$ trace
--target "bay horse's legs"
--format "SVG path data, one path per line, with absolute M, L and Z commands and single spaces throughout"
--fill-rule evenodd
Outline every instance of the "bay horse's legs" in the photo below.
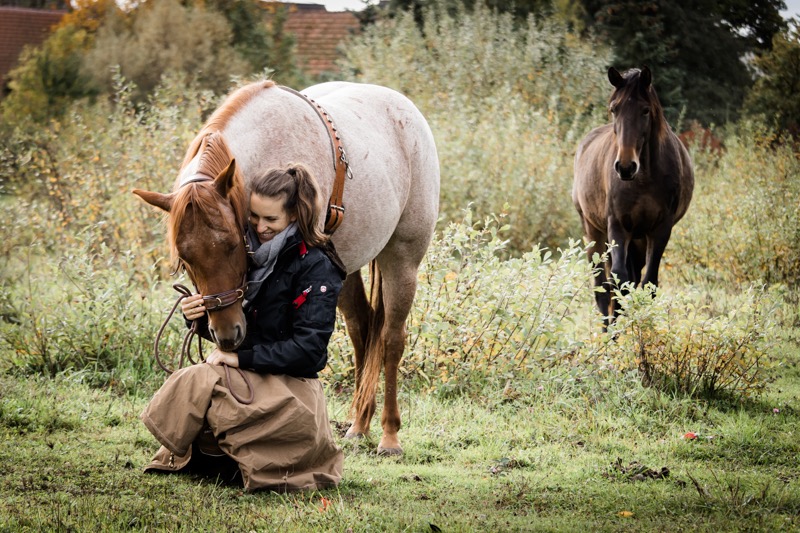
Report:
M 595 288 L 599 287 L 603 287 L 607 290 L 604 292 L 595 292 L 596 305 L 600 312 L 604 317 L 608 317 L 610 310 L 610 294 L 608 285 L 607 269 L 607 265 L 599 265 L 602 267 L 593 280 Z M 587 249 L 587 256 L 590 263 L 592 263 L 594 255 L 602 256 L 606 249 L 606 237 L 605 233 L 593 227 L 583 219 L 584 230 L 586 235 L 587 241 L 594 242 Z
M 627 267 L 629 279 L 632 281 L 635 287 L 639 287 L 642 279 L 642 272 L 646 262 L 646 243 L 640 239 L 634 239 L 629 243 L 627 258 L 628 263 Z
M 661 225 L 654 233 L 648 236 L 647 243 L 647 260 L 645 273 L 642 279 L 642 286 L 651 283 L 657 287 L 658 285 L 658 272 L 661 260 L 671 235 L 672 225 L 671 221 Z
M 343 315 L 349 336 L 354 347 L 355 379 L 355 388 L 357 392 L 362 385 L 362 372 L 364 365 L 369 324 L 370 305 L 367 299 L 360 270 L 348 275 L 343 284 L 339 297 L 338 306 Z M 375 404 L 374 400 L 363 413 L 357 413 L 352 425 L 347 432 L 347 438 L 365 436 L 369 431 L 369 424 L 375 410 Z
M 616 289 L 621 289 L 625 283 L 634 279 L 629 276 L 628 263 L 628 251 L 631 246 L 631 238 L 627 231 L 624 230 L 621 223 L 613 218 L 609 218 L 608 231 L 609 242 L 614 244 L 610 252 L 612 278 L 609 283 L 611 290 Z M 616 299 L 609 294 L 612 309 L 610 321 L 615 319 L 619 309 L 619 305 Z

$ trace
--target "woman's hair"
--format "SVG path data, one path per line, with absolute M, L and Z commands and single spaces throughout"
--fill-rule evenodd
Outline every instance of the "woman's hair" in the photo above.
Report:
M 320 191 L 316 180 L 307 168 L 300 164 L 294 164 L 285 169 L 272 169 L 253 179 L 250 185 L 251 193 L 266 197 L 284 197 L 283 209 L 288 213 L 296 216 L 298 228 L 304 240 L 308 246 L 318 246 L 328 241 L 329 236 L 322 232 L 321 227 L 318 223 L 323 210 Z

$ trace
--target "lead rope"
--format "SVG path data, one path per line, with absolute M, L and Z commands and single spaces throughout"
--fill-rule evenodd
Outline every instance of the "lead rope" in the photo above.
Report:
M 167 325 L 173 316 L 178 306 L 183 299 L 193 294 L 186 286 L 179 284 L 174 284 L 173 287 L 180 294 L 164 322 L 159 329 L 155 340 L 154 347 L 155 358 L 160 368 L 169 374 L 173 374 L 174 370 L 167 367 L 161 360 L 159 348 L 160 340 Z M 199 362 L 204 362 L 204 358 L 202 352 L 202 339 L 197 333 L 197 321 L 193 321 L 191 327 L 184 337 L 181 350 L 178 368 L 182 368 L 186 358 L 192 364 L 198 364 L 191 356 L 191 341 L 193 336 L 197 335 L 198 345 Z M 223 364 L 228 389 L 232 396 L 240 403 L 244 405 L 248 405 L 252 403 L 254 399 L 254 389 L 249 378 L 240 367 L 236 369 L 248 388 L 249 394 L 249 398 L 242 398 L 233 390 L 230 371 L 230 366 Z

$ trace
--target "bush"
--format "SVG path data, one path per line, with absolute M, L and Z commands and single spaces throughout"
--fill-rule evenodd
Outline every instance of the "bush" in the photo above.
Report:
M 609 350 L 620 368 L 638 368 L 644 383 L 662 390 L 683 392 L 697 396 L 748 396 L 762 392 L 770 378 L 769 372 L 774 360 L 770 353 L 773 343 L 769 333 L 775 326 L 771 319 L 776 303 L 765 291 L 752 287 L 739 294 L 727 303 L 721 298 L 710 299 L 699 291 L 666 293 L 662 290 L 656 298 L 654 286 L 631 291 L 623 296 L 617 293 L 622 308 L 621 314 L 609 328 Z
M 778 136 L 769 128 L 756 122 L 744 121 L 732 127 L 725 141 L 725 150 L 713 166 L 703 166 L 697 175 L 694 197 L 685 218 L 675 228 L 673 238 L 665 256 L 667 270 L 672 269 L 686 282 L 702 283 L 707 282 L 740 283 L 745 282 L 786 283 L 796 287 L 800 276 L 800 193 L 800 160 L 788 144 L 774 143 Z
M 103 245 L 96 245 L 91 234 L 87 232 L 78 237 L 86 240 L 80 248 L 69 252 L 57 262 L 37 261 L 35 267 L 14 284 L 4 280 L 0 297 L 0 311 L 5 320 L 0 323 L 0 338 L 12 354 L 5 364 L 17 372 L 54 376 L 65 371 L 89 371 L 87 379 L 94 385 L 114 385 L 127 390 L 150 378 L 155 370 L 161 371 L 153 364 L 153 341 L 165 309 L 169 306 L 160 293 L 161 286 L 152 268 L 148 273 L 137 272 L 132 252 L 116 253 Z M 173 352 L 179 348 L 178 338 L 174 335 L 165 341 L 164 351 Z M 183 328 L 176 323 L 174 328 Z
M 74 106 L 63 122 L 54 120 L 47 127 L 29 131 L 18 131 L 3 147 L 0 159 L 0 180 L 15 198 L 4 206 L 6 215 L 0 225 L 3 238 L 0 242 L 1 255 L 8 260 L 17 252 L 25 250 L 31 243 L 38 242 L 43 252 L 59 255 L 77 245 L 76 236 L 83 231 L 91 231 L 96 243 L 103 243 L 113 251 L 136 250 L 139 271 L 146 271 L 164 256 L 164 229 L 160 223 L 161 215 L 130 192 L 135 187 L 168 192 L 176 175 L 189 142 L 201 125 L 203 114 L 216 105 L 213 94 L 185 86 L 173 79 L 166 79 L 146 108 L 138 110 L 129 99 L 134 87 L 123 78 L 116 76 L 115 104 L 105 102 L 86 108 Z
M 591 267 L 585 259 L 585 250 L 574 242 L 555 259 L 551 252 L 537 247 L 519 258 L 506 260 L 500 258 L 507 242 L 500 237 L 510 229 L 503 222 L 503 216 L 490 216 L 477 222 L 473 218 L 472 211 L 468 210 L 462 223 L 451 223 L 442 234 L 436 236 L 421 267 L 415 301 L 408 322 L 408 344 L 401 371 L 406 380 L 415 386 L 444 395 L 476 393 L 487 386 L 500 387 L 509 379 L 522 380 L 530 379 L 544 368 L 568 362 L 581 346 L 579 339 L 595 325 L 587 323 L 585 328 L 574 323 L 583 304 L 589 301 L 591 290 L 588 283 Z M 331 374 L 336 381 L 349 372 L 351 350 L 341 343 L 350 342 L 342 335 L 334 337 L 331 353 Z

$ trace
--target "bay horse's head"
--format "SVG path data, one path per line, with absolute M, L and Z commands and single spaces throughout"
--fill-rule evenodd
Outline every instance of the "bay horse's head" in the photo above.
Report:
M 642 151 L 649 141 L 661 141 L 665 133 L 666 124 L 661 105 L 652 83 L 651 71 L 646 66 L 641 69 L 631 69 L 622 74 L 611 66 L 608 71 L 608 79 L 615 88 L 609 100 L 609 110 L 612 116 L 617 151 L 614 168 L 619 177 L 625 181 L 633 180 L 642 167 Z
M 221 350 L 231 351 L 240 345 L 246 333 L 246 323 L 241 304 L 246 282 L 247 251 L 243 233 L 247 214 L 247 202 L 242 178 L 221 134 L 215 132 L 199 135 L 190 148 L 172 193 L 164 194 L 136 189 L 132 191 L 148 203 L 168 212 L 168 243 L 175 268 L 184 267 L 199 293 L 204 295 L 204 303 L 208 311 L 209 333 Z

